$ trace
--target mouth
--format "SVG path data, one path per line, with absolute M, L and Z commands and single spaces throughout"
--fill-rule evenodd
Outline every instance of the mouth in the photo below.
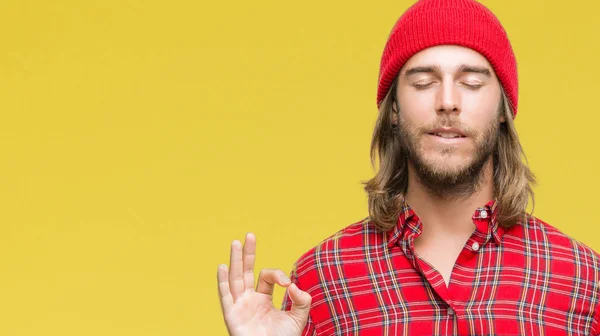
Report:
M 467 136 L 458 133 L 452 132 L 434 132 L 432 133 L 427 133 L 426 137 L 430 139 L 434 142 L 439 144 L 446 145 L 459 145 L 467 142 Z
M 431 133 L 428 133 L 429 135 L 439 137 L 445 139 L 452 139 L 461 138 L 465 138 L 467 137 L 463 135 L 458 133 L 450 132 L 435 132 Z

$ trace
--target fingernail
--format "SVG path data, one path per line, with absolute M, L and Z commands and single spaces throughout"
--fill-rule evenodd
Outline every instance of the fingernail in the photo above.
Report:
M 287 276 L 283 275 L 280 276 L 280 282 L 281 280 L 282 284 L 289 284 L 291 281 Z

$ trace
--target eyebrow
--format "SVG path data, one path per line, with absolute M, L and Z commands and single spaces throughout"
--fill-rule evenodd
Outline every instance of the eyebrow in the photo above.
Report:
M 464 73 L 475 73 L 482 74 L 488 77 L 491 77 L 491 71 L 487 67 L 467 65 L 463 64 L 458 67 L 459 72 Z M 405 76 L 410 76 L 414 74 L 421 73 L 433 73 L 441 71 L 439 65 L 431 65 L 427 66 L 418 66 L 405 70 Z

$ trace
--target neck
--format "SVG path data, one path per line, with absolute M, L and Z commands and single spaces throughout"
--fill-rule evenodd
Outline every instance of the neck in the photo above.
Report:
M 419 180 L 414 168 L 409 164 L 408 170 L 409 174 L 408 179 L 408 187 L 404 196 L 405 200 L 418 216 L 424 224 L 423 235 L 431 237 L 441 237 L 450 235 L 454 236 L 459 235 L 470 235 L 474 229 L 474 224 L 472 220 L 472 216 L 477 208 L 484 205 L 493 199 L 493 164 L 490 158 L 481 171 L 481 176 L 478 186 L 474 189 L 472 193 L 458 197 L 453 197 L 453 195 L 442 195 L 429 191 Z

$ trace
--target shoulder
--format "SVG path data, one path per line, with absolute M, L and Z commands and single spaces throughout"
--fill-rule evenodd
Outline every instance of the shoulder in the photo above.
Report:
M 506 232 L 503 240 L 509 244 L 521 244 L 526 248 L 536 253 L 542 252 L 549 253 L 554 261 L 565 261 L 575 263 L 579 266 L 588 267 L 597 278 L 600 273 L 600 255 L 596 251 L 586 244 L 565 233 L 556 227 L 541 219 L 534 216 L 528 216 L 527 220 L 522 221 Z
M 302 277 L 308 273 L 313 272 L 318 269 L 345 261 L 354 257 L 364 260 L 364 256 L 363 252 L 365 248 L 375 244 L 385 243 L 385 233 L 377 230 L 371 220 L 367 217 L 353 223 L 334 233 L 317 244 L 300 256 L 294 264 L 294 271 L 298 277 Z
M 520 247 L 524 249 L 526 254 L 533 258 L 543 259 L 549 265 L 555 284 L 567 280 L 569 285 L 573 286 L 575 292 L 573 294 L 590 301 L 594 311 L 594 330 L 596 330 L 598 321 L 600 317 L 600 305 L 598 301 L 600 293 L 600 256 L 594 249 L 550 224 L 534 216 L 530 216 L 527 221 L 523 221 L 512 228 L 516 230 L 509 230 L 508 241 L 512 238 L 514 242 L 522 242 Z

